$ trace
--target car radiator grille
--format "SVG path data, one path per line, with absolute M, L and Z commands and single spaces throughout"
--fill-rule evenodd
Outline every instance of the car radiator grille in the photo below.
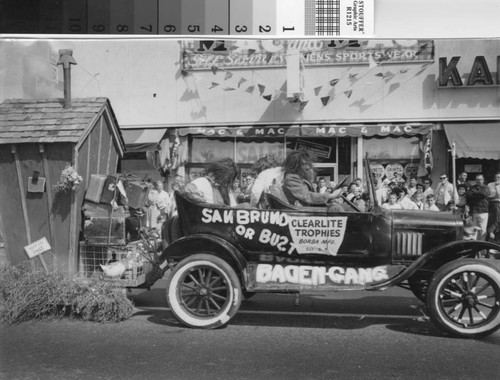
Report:
M 422 254 L 422 239 L 423 233 L 407 232 L 399 232 L 395 234 L 393 252 L 393 260 L 401 260 L 414 259 Z

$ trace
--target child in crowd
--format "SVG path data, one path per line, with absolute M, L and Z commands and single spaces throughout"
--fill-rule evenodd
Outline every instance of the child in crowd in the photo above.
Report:
M 440 211 L 438 207 L 436 205 L 436 200 L 434 195 L 433 194 L 429 194 L 426 198 L 427 202 L 425 206 L 424 205 L 424 210 L 433 211 Z
M 388 197 L 388 201 L 382 205 L 382 208 L 390 210 L 391 209 L 402 209 L 401 205 L 397 202 L 397 194 L 393 193 L 390 193 Z
M 416 209 L 419 210 L 424 210 L 425 205 L 424 201 L 424 197 L 422 192 L 415 192 L 411 198 L 411 199 L 416 206 Z

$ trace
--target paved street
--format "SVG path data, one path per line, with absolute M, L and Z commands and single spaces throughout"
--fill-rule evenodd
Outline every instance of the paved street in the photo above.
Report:
M 499 354 L 500 331 L 481 341 L 447 338 L 435 329 L 423 314 L 422 305 L 408 291 L 396 288 L 380 293 L 359 292 L 328 295 L 302 295 L 298 306 L 293 295 L 257 295 L 243 303 L 241 311 L 226 328 L 209 331 L 189 329 L 179 325 L 165 307 L 163 289 L 159 287 L 148 292 L 136 292 L 132 295 L 138 310 L 130 320 L 116 324 L 98 324 L 67 320 L 24 323 L 20 325 L 0 328 L 1 355 L 0 378 L 5 379 L 272 379 L 469 379 L 496 379 L 500 370 Z

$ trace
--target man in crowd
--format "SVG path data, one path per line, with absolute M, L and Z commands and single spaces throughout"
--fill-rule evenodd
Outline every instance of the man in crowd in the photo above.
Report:
M 440 211 L 445 211 L 448 204 L 452 201 L 454 205 L 457 201 L 457 195 L 456 190 L 454 185 L 448 181 L 448 178 L 446 174 L 440 174 L 440 182 L 436 188 L 434 193 L 436 200 L 436 205 Z
M 460 173 L 457 179 L 457 186 L 460 185 L 464 185 L 467 190 L 469 186 L 467 182 L 468 174 L 465 172 L 461 172 L 463 173 Z
M 478 174 L 475 180 L 476 184 L 470 187 L 466 194 L 467 205 L 469 206 L 469 213 L 472 219 L 473 226 L 479 227 L 481 230 L 479 234 L 478 240 L 485 240 L 487 229 L 488 221 L 489 203 L 488 199 L 490 195 L 490 190 L 488 186 L 484 184 L 484 177 L 482 174 Z
M 417 181 L 418 180 L 414 177 L 410 177 L 409 182 L 407 188 L 408 196 L 411 198 L 416 191 Z
M 320 177 L 318 180 L 318 187 L 317 189 L 318 193 L 325 193 L 327 190 L 328 189 L 326 183 L 326 179 L 324 177 Z

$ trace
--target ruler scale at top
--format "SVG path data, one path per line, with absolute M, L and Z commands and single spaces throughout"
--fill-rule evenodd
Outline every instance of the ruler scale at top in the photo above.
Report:
M 20 7 L 26 8 L 9 13 L 9 7 L 5 8 L 4 17 L 0 19 L 0 33 L 83 34 L 106 34 L 119 35 L 130 34 L 149 35 L 154 34 L 191 36 L 202 35 L 256 37 L 289 36 L 353 36 L 372 35 L 374 30 L 374 0 L 64 0 L 38 0 L 38 6 L 25 7 L 27 2 L 20 3 Z M 34 30 L 31 22 L 29 29 L 26 20 L 38 19 L 38 30 Z

